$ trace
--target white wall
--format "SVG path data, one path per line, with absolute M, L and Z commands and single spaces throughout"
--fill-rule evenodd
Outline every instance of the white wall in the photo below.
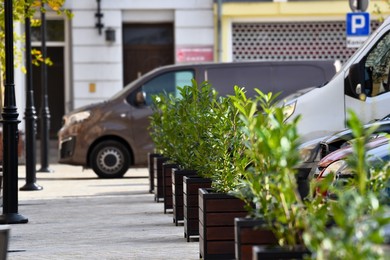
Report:
M 200 9 L 207 9 L 212 8 L 213 0 L 102 0 L 101 5 L 103 9 L 123 9 L 121 10 L 130 9 L 143 9 L 156 10 L 169 9 L 181 9 L 185 8 L 189 9 L 193 8 Z M 96 6 L 96 0 L 67 0 L 64 6 L 69 9 L 88 9 L 92 6 Z
M 73 65 L 72 63 L 73 77 L 73 99 L 73 107 L 76 108 L 87 104 L 105 99 L 109 97 L 123 87 L 122 72 L 122 55 L 121 34 L 122 17 L 120 10 L 103 11 L 104 15 L 102 22 L 105 26 L 102 30 L 100 35 L 95 25 L 97 21 L 95 17 L 96 9 L 95 4 L 89 10 L 85 9 L 81 10 L 73 10 L 74 16 L 72 20 L 72 42 L 71 44 Z M 106 43 L 104 30 L 109 27 L 113 28 L 116 32 L 116 41 L 113 43 Z M 90 91 L 90 84 L 96 85 L 96 91 Z
M 75 14 L 71 22 L 71 33 L 72 73 L 73 77 L 71 84 L 72 89 L 70 98 L 74 108 L 109 98 L 116 92 L 123 88 L 122 33 L 122 23 L 127 22 L 147 22 L 174 22 L 175 46 L 203 46 L 208 47 L 214 45 L 213 0 L 130 0 L 121 0 L 101 1 L 102 22 L 104 26 L 102 35 L 99 35 L 98 30 L 95 26 L 97 19 L 94 15 L 97 11 L 97 0 L 67 0 L 65 6 Z M 110 44 L 105 41 L 104 30 L 108 27 L 114 28 L 116 32 L 116 39 L 115 43 Z M 96 92 L 90 92 L 90 84 L 96 84 Z
M 175 12 L 175 45 L 214 45 L 214 32 L 213 17 L 213 13 L 212 9 L 206 10 L 187 10 L 177 9 Z
M 15 100 L 18 114 L 19 114 L 18 119 L 21 122 L 18 124 L 18 128 L 22 130 L 24 132 L 25 127 L 24 116 L 25 118 L 26 98 L 26 76 L 27 75 L 22 72 L 21 67 L 26 65 L 25 64 L 24 53 L 22 53 L 23 57 L 24 58 L 20 61 L 24 63 L 19 65 L 14 71 L 15 96 Z M 19 35 L 23 35 L 24 33 L 24 25 L 18 23 L 14 28 L 14 32 L 18 34 Z M 20 50 L 24 49 L 24 43 L 23 45 L 20 41 L 13 47 L 15 47 Z M 18 57 L 14 57 L 15 60 Z

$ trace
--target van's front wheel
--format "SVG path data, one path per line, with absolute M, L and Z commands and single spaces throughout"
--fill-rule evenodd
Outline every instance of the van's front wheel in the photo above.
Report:
M 119 142 L 115 141 L 103 141 L 94 147 L 91 153 L 90 158 L 91 165 L 94 172 L 101 178 L 120 178 L 124 176 L 130 166 L 130 153 L 124 145 Z

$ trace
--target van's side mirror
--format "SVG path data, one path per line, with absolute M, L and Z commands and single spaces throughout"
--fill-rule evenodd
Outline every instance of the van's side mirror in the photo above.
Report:
M 138 91 L 135 96 L 135 104 L 138 106 L 142 106 L 146 105 L 146 93 L 143 91 Z
M 350 88 L 351 88 L 350 91 L 355 95 L 353 96 L 359 97 L 360 94 L 365 93 L 364 88 L 365 78 L 364 63 L 362 62 L 351 65 L 348 76 Z

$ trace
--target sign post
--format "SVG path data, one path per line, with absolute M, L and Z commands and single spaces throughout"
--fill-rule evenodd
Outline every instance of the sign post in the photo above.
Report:
M 346 32 L 347 44 L 347 48 L 357 48 L 367 39 L 370 34 L 370 17 L 369 13 L 365 12 L 354 12 L 350 13 L 347 13 L 346 22 Z
M 370 17 L 368 12 L 364 12 L 368 9 L 369 0 L 349 0 L 349 5 L 352 12 L 347 13 L 346 22 L 346 42 L 347 48 L 357 48 L 361 46 L 363 42 L 367 39 L 370 33 Z
M 353 12 L 365 12 L 367 10 L 369 2 L 368 0 L 349 0 L 349 4 L 350 8 Z

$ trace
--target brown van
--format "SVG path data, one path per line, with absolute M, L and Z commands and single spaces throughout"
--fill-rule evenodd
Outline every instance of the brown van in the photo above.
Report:
M 58 134 L 59 142 L 59 163 L 77 165 L 93 169 L 98 176 L 104 178 L 115 178 L 122 177 L 131 166 L 145 166 L 147 162 L 147 153 L 153 151 L 154 146 L 148 132 L 149 120 L 152 111 L 150 107 L 152 95 L 164 92 L 177 93 L 177 86 L 190 85 L 193 78 L 198 82 L 208 81 L 217 90 L 220 95 L 232 94 L 234 84 L 245 88 L 249 97 L 255 94 L 254 88 L 258 88 L 264 92 L 281 92 L 279 99 L 305 88 L 319 86 L 330 80 L 336 72 L 335 61 L 271 61 L 254 62 L 211 63 L 163 66 L 148 73 L 142 77 L 132 82 L 108 100 L 103 102 L 86 106 L 75 110 L 63 117 L 63 125 Z

